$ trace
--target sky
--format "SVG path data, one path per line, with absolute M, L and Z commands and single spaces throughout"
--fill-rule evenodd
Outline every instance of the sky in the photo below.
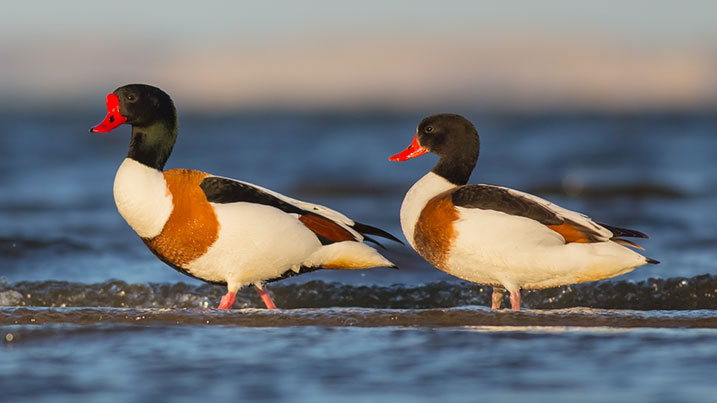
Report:
M 143 1 L 101 2 L 88 0 L 3 2 L 0 17 L 0 107 L 64 104 L 84 107 L 117 87 L 132 81 L 159 85 L 186 107 L 209 110 L 230 110 L 280 107 L 302 109 L 404 109 L 444 106 L 526 109 L 585 108 L 617 110 L 630 109 L 710 109 L 717 103 L 717 1 L 618 1 L 584 2 L 545 0 L 539 2 L 415 1 L 228 1 L 206 0 L 185 5 L 175 1 Z

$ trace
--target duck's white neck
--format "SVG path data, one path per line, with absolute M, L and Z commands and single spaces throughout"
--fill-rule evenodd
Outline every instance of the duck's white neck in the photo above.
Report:
M 441 176 L 431 172 L 429 172 L 413 185 L 407 193 L 403 201 L 400 212 L 400 219 L 403 232 L 405 237 L 415 250 L 415 246 L 413 236 L 416 223 L 423 209 L 428 201 L 437 195 L 456 186 Z
M 126 158 L 117 171 L 114 183 L 114 197 L 118 210 L 122 216 L 141 238 L 152 238 L 160 234 L 173 209 L 172 196 L 168 189 L 162 172 L 141 163 L 131 158 Z

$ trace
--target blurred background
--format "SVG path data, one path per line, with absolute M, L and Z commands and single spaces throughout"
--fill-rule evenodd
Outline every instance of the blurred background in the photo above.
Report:
M 128 0 L 111 5 L 88 0 L 60 2 L 6 3 L 0 16 L 1 100 L 7 108 L 40 105 L 56 108 L 90 107 L 98 95 L 127 82 L 148 82 L 170 90 L 183 110 L 217 111 L 276 108 L 304 110 L 411 110 L 418 108 L 544 110 L 564 108 L 617 111 L 653 109 L 706 110 L 717 103 L 717 52 L 716 3 L 709 1 L 664 2 L 660 1 L 612 1 L 575 5 L 568 1 L 548 0 L 531 4 L 462 1 L 428 2 L 402 0 L 385 2 L 371 0 L 348 4 L 325 0 L 302 2 L 205 1 L 188 6 L 168 1 L 151 2 Z
M 191 281 L 158 263 L 116 213 L 112 196 L 112 179 L 127 150 L 129 128 L 122 128 L 109 135 L 89 135 L 86 130 L 105 116 L 105 95 L 125 83 L 140 82 L 156 85 L 171 94 L 179 111 L 180 136 L 167 168 L 187 167 L 250 181 L 305 200 L 323 203 L 359 220 L 401 235 L 397 214 L 405 191 L 436 162 L 434 155 L 403 163 L 389 163 L 386 158 L 407 146 L 420 119 L 431 113 L 462 112 L 478 126 L 483 148 L 472 183 L 495 183 L 535 193 L 607 223 L 639 229 L 652 235 L 646 254 L 664 264 L 638 270 L 625 278 L 692 276 L 716 271 L 717 224 L 717 114 L 717 2 L 609 1 L 579 4 L 552 0 L 530 3 L 454 1 L 258 2 L 207 0 L 193 5 L 129 0 L 111 3 L 88 1 L 14 2 L 3 5 L 0 24 L 0 274 L 11 282 L 48 279 L 92 282 L 115 278 L 130 281 Z M 320 273 L 298 278 L 372 283 L 419 282 L 451 278 L 428 266 L 408 249 L 391 245 L 386 253 L 404 269 L 398 272 Z

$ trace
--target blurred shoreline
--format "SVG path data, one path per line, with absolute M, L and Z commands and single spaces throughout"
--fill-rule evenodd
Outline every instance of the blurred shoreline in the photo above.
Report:
M 102 43 L 91 37 L 68 35 L 59 48 L 37 40 L 0 42 L 3 72 L 0 76 L 0 108 L 47 107 L 72 104 L 86 108 L 117 87 L 134 81 L 156 85 L 170 93 L 181 110 L 192 110 L 203 113 L 230 113 L 236 110 L 356 111 L 367 110 L 408 111 L 418 109 L 472 109 L 537 113 L 559 110 L 611 112 L 717 110 L 717 47 L 712 44 L 668 43 L 646 45 L 615 37 L 584 34 L 569 36 L 543 32 L 525 32 L 483 37 L 475 33 L 456 33 L 427 37 L 413 37 L 380 32 L 363 37 L 348 35 L 329 36 L 300 34 L 294 37 L 251 43 L 224 38 L 208 43 L 132 38 L 126 41 L 104 37 Z

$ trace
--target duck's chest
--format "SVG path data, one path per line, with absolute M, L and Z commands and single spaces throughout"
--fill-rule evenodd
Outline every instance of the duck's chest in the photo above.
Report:
M 138 162 L 128 157 L 123 162 L 117 172 L 114 183 L 114 199 L 119 212 L 141 238 L 153 238 L 160 234 L 173 209 L 172 195 L 167 186 L 163 173 Z
M 203 255 L 218 238 L 219 224 L 216 213 L 200 188 L 200 184 L 207 174 L 203 172 L 183 169 L 177 169 L 161 172 L 143 165 L 131 159 L 127 159 L 120 168 L 115 179 L 114 194 L 119 212 L 153 252 L 169 263 L 181 267 Z
M 423 211 L 429 201 L 437 195 L 455 187 L 456 186 L 439 175 L 429 172 L 412 186 L 406 195 L 401 206 L 400 217 L 401 224 L 404 235 L 412 247 L 416 250 L 416 244 L 414 238 L 416 226 Z

